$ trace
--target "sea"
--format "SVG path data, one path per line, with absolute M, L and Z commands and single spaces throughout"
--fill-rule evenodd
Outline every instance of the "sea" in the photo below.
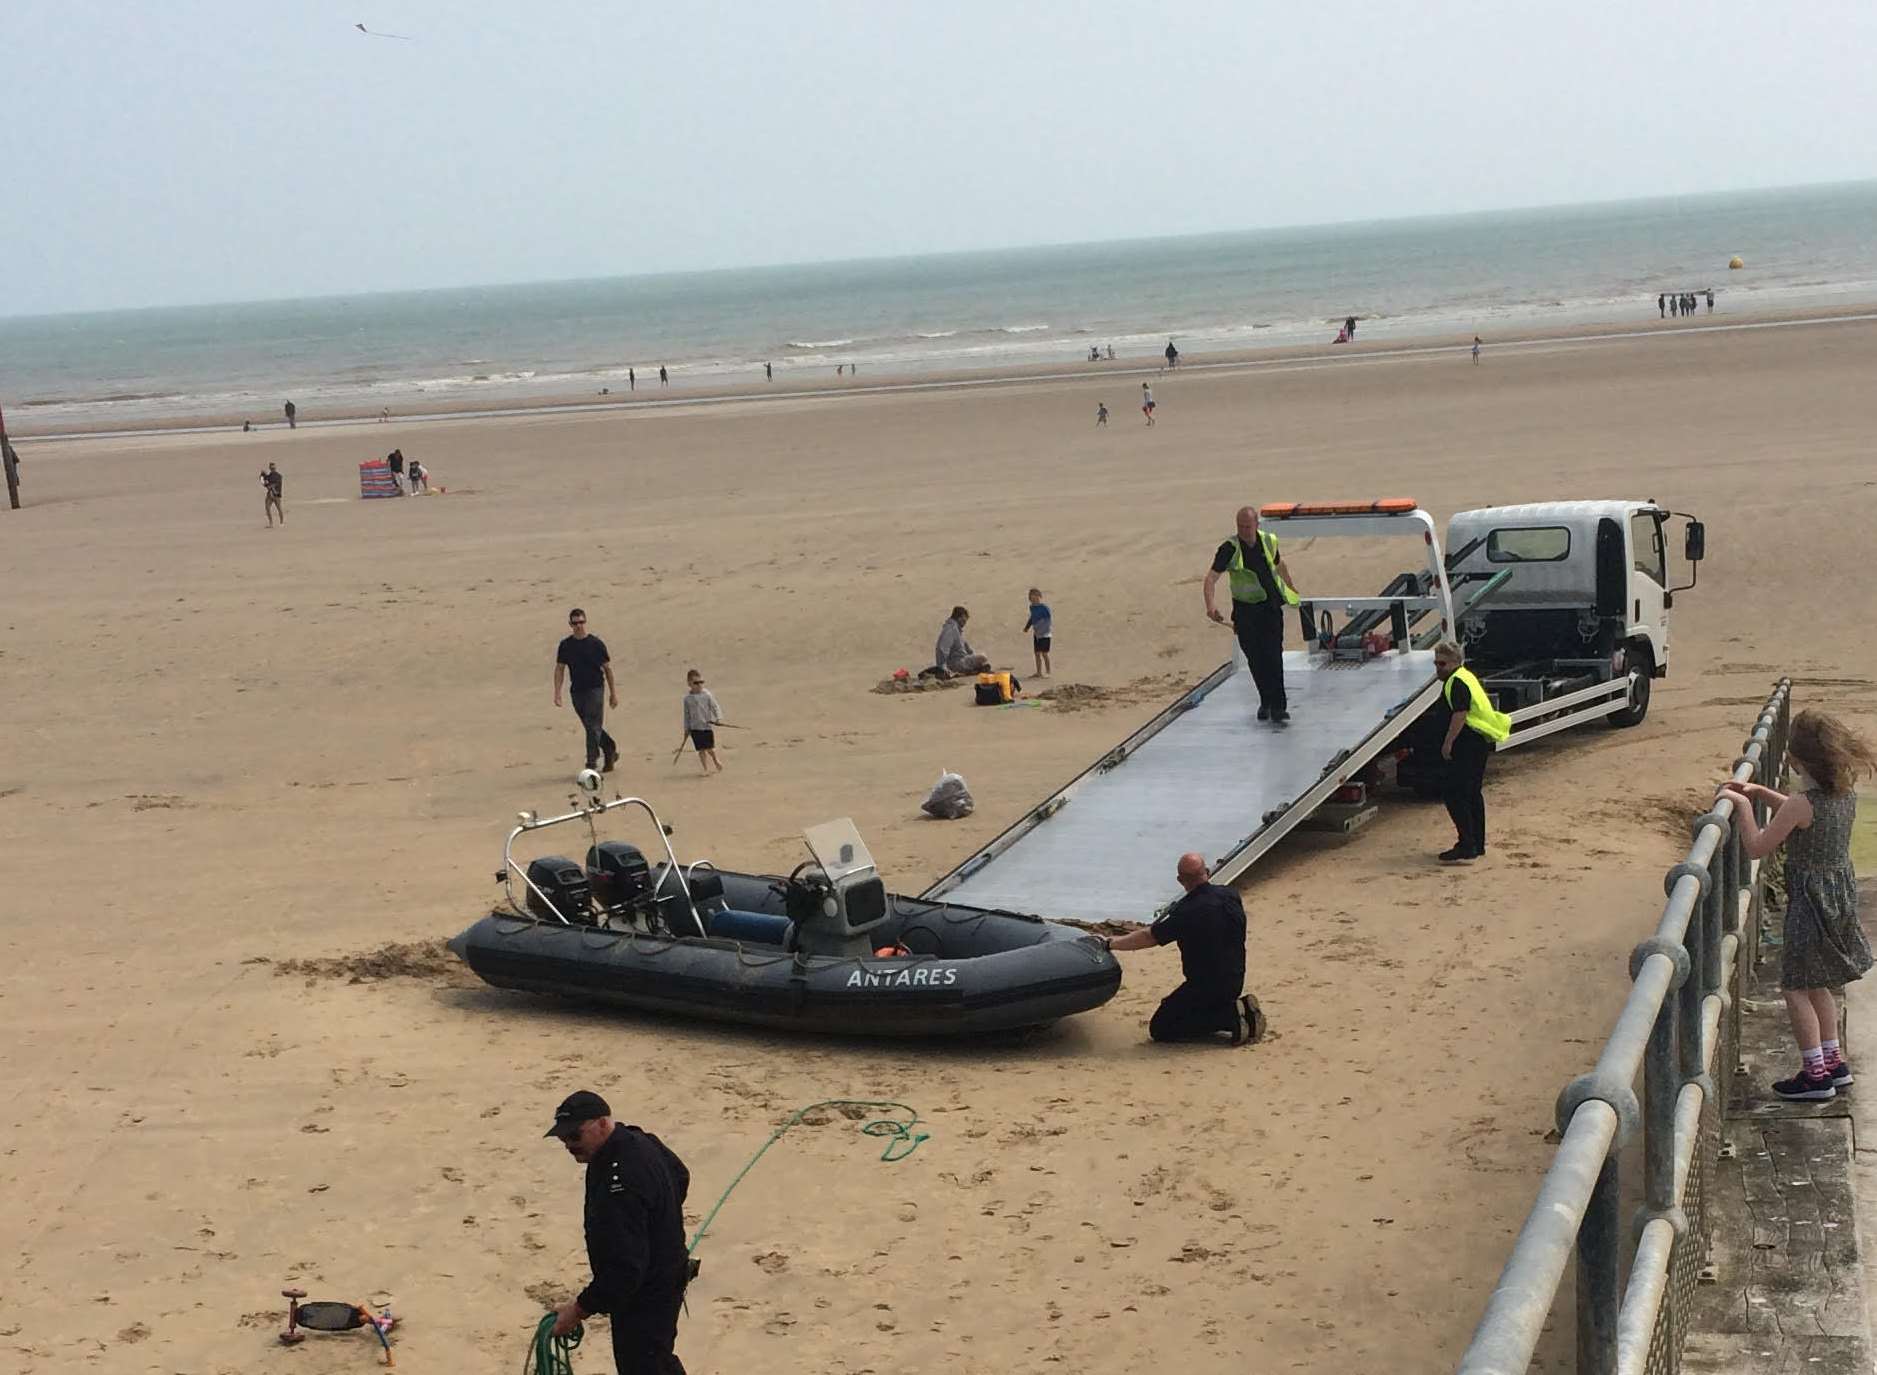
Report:
M 278 423 L 283 400 L 294 399 L 301 417 L 466 410 L 490 403 L 622 395 L 634 368 L 641 398 L 665 365 L 678 391 L 757 382 L 769 363 L 779 384 L 859 367 L 862 378 L 1086 360 L 1091 347 L 1139 358 L 1176 341 L 1183 355 L 1329 342 L 1346 316 L 1359 317 L 1358 341 L 1475 333 L 1502 340 L 1545 325 L 1656 319 L 1657 292 L 1716 290 L 1718 315 L 1877 301 L 1877 181 L 1588 205 L 857 261 L 0 319 L 0 404 L 14 433 L 163 424 L 209 415 Z

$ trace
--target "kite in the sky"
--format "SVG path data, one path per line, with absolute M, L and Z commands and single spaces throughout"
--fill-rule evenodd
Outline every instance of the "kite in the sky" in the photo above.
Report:
M 405 41 L 416 41 L 410 36 L 371 31 L 362 23 L 356 23 L 355 27 L 358 31 L 367 36 L 380 37 Z

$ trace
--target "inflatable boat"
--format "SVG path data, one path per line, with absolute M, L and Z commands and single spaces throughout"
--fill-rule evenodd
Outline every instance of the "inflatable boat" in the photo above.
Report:
M 889 895 L 852 821 L 831 821 L 803 832 L 811 856 L 786 877 L 730 872 L 701 861 L 681 865 L 651 804 L 636 797 L 599 802 L 594 774 L 588 798 L 565 816 L 542 818 L 525 812 L 504 847 L 505 903 L 452 940 L 449 947 L 486 983 L 503 988 L 763 1026 L 872 1037 L 964 1035 L 1038 1026 L 1103 1005 L 1120 986 L 1121 968 L 1097 937 L 1035 916 Z M 532 831 L 583 820 L 590 838 L 583 863 L 548 854 L 517 868 L 515 839 Z M 598 820 L 620 807 L 643 810 L 665 853 L 656 864 L 632 843 L 599 839 Z

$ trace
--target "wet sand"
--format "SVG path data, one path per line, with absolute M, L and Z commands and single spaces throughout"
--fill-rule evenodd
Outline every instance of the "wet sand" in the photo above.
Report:
M 896 1166 L 842 1117 L 792 1134 L 749 1178 L 715 1224 L 678 1348 L 692 1369 L 1118 1371 L 1154 1363 L 1317 1371 L 1450 1369 L 1537 1188 L 1557 1088 L 1589 1065 L 1625 992 L 1625 955 L 1660 910 L 1660 878 L 1778 671 L 1800 678 L 1799 698 L 1877 725 L 1871 590 L 1856 568 L 1877 510 L 1866 404 L 1877 324 L 1853 322 L 1528 348 L 1399 356 L 1358 366 L 1194 370 L 1155 381 L 1159 425 L 1140 426 L 1133 380 L 1075 380 L 760 403 L 31 446 L 22 513 L 0 512 L 6 720 L 0 794 L 13 894 L 0 921 L 0 1031 L 9 1043 L 0 1166 L 14 1241 L 0 1293 L 0 1351 L 21 1371 L 356 1371 L 373 1359 L 359 1334 L 276 1348 L 283 1284 L 342 1299 L 395 1295 L 405 1369 L 514 1369 L 543 1301 L 582 1282 L 578 1170 L 540 1132 L 564 1092 L 594 1086 L 687 1158 L 695 1219 L 786 1112 L 825 1096 L 901 1099 L 921 1109 L 933 1138 Z M 622 782 L 660 805 L 682 855 L 772 871 L 795 863 L 800 825 L 851 814 L 896 888 L 919 890 L 1226 655 L 1227 636 L 1202 620 L 1198 581 L 1241 501 L 1403 494 L 1435 510 L 1556 497 L 1653 496 L 1710 524 L 1699 588 L 1676 598 L 1674 666 L 1642 728 L 1575 732 L 1496 761 L 1488 782 L 1492 861 L 1457 873 L 1431 863 L 1450 833 L 1440 808 L 1397 798 L 1352 841 L 1298 837 L 1247 881 L 1252 977 L 1274 1035 L 1252 1051 L 1152 1048 L 1143 1024 L 1178 975 L 1171 953 L 1132 955 L 1116 1002 L 1043 1033 L 975 1047 L 848 1044 L 592 1011 L 483 989 L 427 946 L 485 911 L 509 817 L 560 803 L 580 753 L 574 717 L 549 703 L 552 651 L 571 605 L 585 606 L 621 670 Z M 973 711 L 962 693 L 872 694 L 893 668 L 920 666 L 951 603 L 970 605 L 978 646 L 1025 670 L 1024 589 L 1039 584 L 1056 612 L 1056 679 L 1108 689 L 1092 708 Z M 696 666 L 746 733 L 723 734 L 723 777 L 672 764 L 685 669 Z M 1286 553 L 1309 589 L 1368 593 L 1417 552 L 1303 541 Z M 358 502 L 356 462 L 399 444 L 448 495 Z M 966 774 L 979 811 L 957 824 L 920 819 L 916 804 L 942 768 Z M 264 529 L 256 470 L 272 459 L 286 472 L 286 527 Z M 576 1368 L 605 1368 L 597 1331 Z

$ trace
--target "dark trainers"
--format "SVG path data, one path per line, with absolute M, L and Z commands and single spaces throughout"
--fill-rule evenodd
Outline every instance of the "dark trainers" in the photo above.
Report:
M 1272 721 L 1278 724 L 1288 724 L 1291 718 L 1290 713 L 1286 710 L 1279 710 L 1272 713 L 1271 717 Z
M 1841 1090 L 1852 1086 L 1855 1082 L 1853 1072 L 1847 1061 L 1840 1059 L 1826 1067 L 1834 1088 Z
M 1236 1046 L 1257 1042 L 1263 1039 L 1267 1024 L 1266 1018 L 1256 998 L 1251 995 L 1243 995 L 1237 1001 L 1238 1027 L 1233 1036 L 1232 1044 Z
M 1270 713 L 1268 707 L 1261 705 L 1258 709 L 1256 715 L 1256 719 L 1261 722 L 1270 720 Z
M 606 753 L 601 768 L 601 772 L 612 772 L 615 768 L 619 757 L 616 751 Z
M 1772 1086 L 1773 1092 L 1780 1098 L 1792 1101 L 1829 1101 L 1837 1096 L 1830 1071 L 1823 1071 L 1813 1074 L 1803 1069 L 1790 1078 L 1775 1082 Z
M 1472 850 L 1457 845 L 1440 853 L 1437 858 L 1442 864 L 1471 864 L 1478 857 Z

